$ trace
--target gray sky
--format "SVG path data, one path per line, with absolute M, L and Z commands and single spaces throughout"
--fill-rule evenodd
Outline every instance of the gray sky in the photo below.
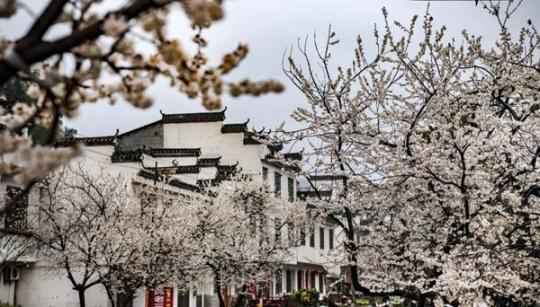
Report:
M 205 33 L 210 43 L 208 51 L 211 60 L 218 62 L 224 52 L 233 50 L 239 42 L 249 43 L 250 53 L 247 58 L 231 76 L 233 80 L 248 77 L 254 80 L 258 79 L 273 78 L 281 80 L 288 88 L 282 95 L 270 95 L 258 98 L 246 97 L 240 99 L 225 97 L 224 101 L 228 108 L 226 122 L 240 122 L 250 118 L 250 125 L 274 127 L 283 121 L 291 122 L 289 115 L 296 107 L 304 103 L 304 97 L 288 83 L 281 70 L 282 53 L 296 42 L 297 38 L 316 32 L 322 37 L 331 23 L 341 43 L 334 48 L 334 61 L 339 64 L 351 63 L 356 36 L 359 34 L 366 38 L 368 53 L 374 24 L 382 25 L 381 7 L 385 6 L 389 11 L 391 19 L 407 23 L 413 14 L 423 15 L 428 2 L 404 0 L 227 0 L 226 5 L 226 19 Z M 78 119 L 68 122 L 67 125 L 78 129 L 80 134 L 84 136 L 113 134 L 116 128 L 125 131 L 160 118 L 159 110 L 169 113 L 196 112 L 204 110 L 198 101 L 188 99 L 161 82 L 152 88 L 152 94 L 155 98 L 155 105 L 147 110 L 138 110 L 125 103 L 119 103 L 114 106 L 100 104 L 84 106 Z M 431 12 L 438 25 L 446 25 L 452 35 L 458 37 L 463 29 L 476 34 L 482 34 L 487 41 L 493 41 L 497 32 L 495 19 L 479 8 L 475 7 L 473 1 L 436 1 L 431 3 Z M 530 18 L 536 26 L 540 26 L 540 0 L 525 0 L 513 21 L 511 28 L 515 30 Z M 31 20 L 24 14 L 20 13 L 15 20 L 8 21 L 0 20 L 0 36 L 16 37 L 24 32 Z M 187 45 L 190 39 L 189 24 L 182 13 L 173 15 L 169 29 L 170 37 L 178 37 Z M 34 9 L 39 10 L 45 0 L 26 0 Z

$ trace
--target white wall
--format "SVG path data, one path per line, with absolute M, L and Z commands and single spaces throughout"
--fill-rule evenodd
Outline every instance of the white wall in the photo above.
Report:
M 79 302 L 77 292 L 72 289 L 72 284 L 67 278 L 64 271 L 60 269 L 53 271 L 50 267 L 44 266 L 38 263 L 28 270 L 23 270 L 17 286 L 17 303 L 24 307 L 79 307 Z M 87 307 L 106 307 L 110 306 L 105 290 L 101 285 L 97 285 L 87 290 L 86 295 Z
M 263 145 L 243 145 L 244 133 L 221 133 L 222 122 L 211 122 L 209 123 L 190 123 L 168 124 L 164 124 L 164 148 L 201 148 L 203 155 L 211 155 L 213 154 L 222 156 L 220 163 L 226 165 L 232 165 L 239 161 L 239 165 L 245 173 L 261 173 L 261 160 L 267 153 L 267 147 Z
M 222 121 L 213 123 L 164 124 L 164 148 L 201 148 L 203 156 L 215 154 L 222 156 L 221 164 L 234 164 L 238 161 L 240 166 L 245 173 L 252 174 L 256 180 L 262 180 L 262 160 L 268 152 L 266 145 L 243 145 L 243 133 L 221 134 Z M 38 265 L 29 270 L 22 273 L 17 294 L 19 298 L 18 302 L 24 307 L 39 307 L 78 306 L 78 298 L 76 293 L 62 271 L 52 272 L 47 267 Z M 126 176 L 135 176 L 141 168 L 140 163 L 111 163 L 110 158 L 114 150 L 113 146 L 93 146 L 84 148 L 82 155 L 72 161 L 73 166 L 83 162 L 85 170 L 98 172 L 103 169 L 114 174 L 122 174 Z M 340 244 L 337 229 L 335 230 L 334 245 L 334 251 L 329 251 L 328 229 L 325 230 L 325 249 L 321 250 L 319 246 L 319 224 L 315 229 L 315 248 L 309 247 L 309 234 L 305 235 L 307 245 L 291 248 L 291 257 L 287 263 L 307 262 L 321 265 L 333 272 L 339 271 L 339 267 L 332 264 L 335 258 L 333 254 Z M 267 184 L 270 190 L 274 192 L 274 177 L 275 171 L 281 173 L 281 199 L 288 201 L 288 178 L 293 178 L 295 195 L 297 190 L 297 183 L 294 174 L 270 165 L 264 165 L 268 170 L 268 179 Z M 108 307 L 108 301 L 105 291 L 99 285 L 87 291 L 87 307 Z M 215 168 L 201 168 L 201 174 L 191 174 L 180 175 L 185 181 L 194 183 L 197 179 L 212 177 L 210 172 L 215 172 Z M 159 158 L 155 159 L 148 157 L 144 160 L 145 166 L 154 167 L 154 161 L 158 161 L 159 166 L 170 166 L 172 159 L 168 158 Z M 211 278 L 198 287 L 198 294 L 213 294 Z M 196 158 L 190 157 L 177 158 L 181 165 L 192 165 L 196 163 Z M 9 287 L 0 286 L 0 301 L 9 298 L 10 292 Z M 141 290 L 134 303 L 134 307 L 144 307 L 144 292 Z M 293 274 L 293 289 L 296 289 L 296 274 Z M 285 229 L 282 233 L 282 239 L 286 240 L 288 236 Z M 177 297 L 175 290 L 174 301 L 175 306 Z M 286 279 L 284 274 L 282 281 Z
M 288 200 L 288 178 L 292 178 L 294 186 L 294 194 L 296 194 L 297 188 L 296 175 L 292 173 L 265 163 L 261 163 L 260 170 L 259 170 L 261 181 L 262 179 L 262 168 L 265 167 L 268 169 L 268 177 L 266 183 L 270 191 L 275 192 L 275 173 L 277 172 L 281 174 L 281 196 L 280 198 L 284 200 Z M 294 195 L 294 199 L 296 199 L 296 195 Z

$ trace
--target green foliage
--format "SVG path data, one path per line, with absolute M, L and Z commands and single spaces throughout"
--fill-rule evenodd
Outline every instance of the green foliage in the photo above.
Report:
M 356 298 L 353 303 L 353 306 L 360 307 L 375 306 L 378 304 L 387 303 L 390 305 L 388 306 L 398 307 L 405 306 L 403 303 L 403 299 L 399 297 L 395 296 L 391 296 L 385 299 L 381 297 L 364 297 Z
M 33 105 L 34 101 L 28 94 L 28 83 L 17 78 L 13 78 L 0 86 L 0 105 L 4 110 L 9 112 L 16 103 L 19 102 Z M 50 129 L 35 123 L 29 123 L 28 128 L 28 132 L 34 144 L 38 144 L 42 145 L 47 143 L 50 137 Z M 77 130 L 67 127 L 62 128 L 62 118 L 60 118 L 60 124 L 57 133 L 57 138 L 68 137 L 73 137 L 77 134 Z
M 369 299 L 365 298 L 359 298 L 354 301 L 354 305 L 357 306 L 368 306 L 372 303 L 371 302 Z
M 1 104 L 2 107 L 7 110 L 11 108 L 16 102 L 31 103 L 33 99 L 27 94 L 28 90 L 28 85 L 27 83 L 16 78 L 11 78 L 10 80 L 0 86 L 0 97 L 2 97 Z
M 9 304 L 8 303 L 4 303 L 0 301 L 0 307 L 22 307 L 19 305 L 15 305 L 17 306 Z
M 297 301 L 299 303 L 305 306 L 314 306 L 317 304 L 319 297 L 319 292 L 316 291 L 318 290 L 312 289 L 301 289 L 291 294 L 291 297 Z

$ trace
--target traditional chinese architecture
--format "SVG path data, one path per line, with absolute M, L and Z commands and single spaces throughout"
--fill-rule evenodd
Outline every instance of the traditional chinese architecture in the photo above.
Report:
M 109 135 L 92 137 L 74 137 L 57 142 L 59 147 L 78 143 L 83 146 L 83 154 L 73 163 L 82 163 L 91 168 L 106 168 L 110 171 L 127 175 L 144 184 L 161 181 L 184 193 L 196 193 L 207 185 L 217 185 L 235 172 L 240 172 L 267 184 L 276 197 L 292 202 L 296 202 L 297 194 L 303 197 L 309 196 L 307 191 L 299 191 L 297 175 L 301 168 L 302 153 L 285 153 L 282 144 L 271 143 L 255 132 L 248 130 L 248 121 L 241 123 L 225 123 L 226 109 L 218 112 L 175 114 L 162 113 L 159 120 L 122 133 L 118 131 Z M 334 228 L 331 224 L 314 227 L 306 233 L 301 246 L 291 248 L 292 257 L 283 265 L 282 269 L 269 275 L 267 282 L 257 285 L 256 295 L 264 297 L 278 297 L 302 288 L 313 288 L 324 294 L 327 286 L 326 276 L 333 267 L 328 255 L 336 246 Z M 48 275 L 46 266 L 40 266 L 40 260 L 36 259 L 16 268 L 19 275 L 14 280 L 7 279 L 0 288 L 0 301 L 20 304 L 25 307 L 52 306 L 76 306 L 76 294 L 68 285 L 64 276 Z M 172 295 L 172 307 L 192 307 L 217 306 L 217 299 L 211 282 L 204 284 L 194 285 L 188 293 L 181 293 L 174 289 L 154 289 L 152 293 L 163 293 L 168 297 Z M 92 288 L 87 297 L 90 306 L 108 306 L 106 294 Z M 136 307 L 161 307 L 149 302 L 154 300 L 147 294 L 137 296 L 132 305 Z

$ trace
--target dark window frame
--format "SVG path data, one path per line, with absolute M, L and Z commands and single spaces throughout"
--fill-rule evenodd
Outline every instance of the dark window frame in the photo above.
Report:
M 313 226 L 312 228 L 311 226 L 310 231 L 309 246 L 314 248 L 315 246 L 315 230 Z
M 325 229 L 323 227 L 319 227 L 319 245 L 320 249 L 324 250 L 325 248 Z
M 330 250 L 334 249 L 334 230 L 335 229 L 331 228 L 329 230 L 329 248 Z
M 268 181 L 268 177 L 269 171 L 267 167 L 262 167 L 262 173 L 263 181 L 266 182 Z
M 292 274 L 291 270 L 286 270 L 286 293 L 291 293 L 292 291 L 292 285 L 293 281 Z
M 275 239 L 275 243 L 278 244 L 282 244 L 282 240 L 281 225 L 281 219 L 279 218 L 275 218 L 274 221 Z
M 275 274 L 275 293 L 276 295 L 280 295 L 283 291 L 283 287 L 282 282 L 283 282 L 282 271 L 278 269 Z
M 290 202 L 294 202 L 294 179 L 289 177 L 288 178 L 288 201 Z
M 277 172 L 274 172 L 274 193 L 277 198 L 281 197 L 281 180 L 282 176 L 281 173 Z

